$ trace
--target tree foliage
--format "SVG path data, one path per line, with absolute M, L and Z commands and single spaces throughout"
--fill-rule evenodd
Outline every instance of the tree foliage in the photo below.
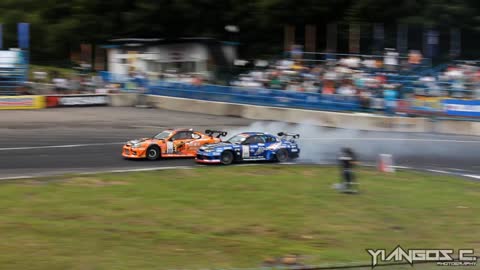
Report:
M 225 25 L 238 25 L 241 31 L 232 38 L 240 41 L 249 52 L 268 53 L 279 50 L 282 46 L 283 28 L 285 24 L 300 26 L 307 24 L 317 24 L 320 28 L 330 22 L 359 23 L 412 24 L 435 28 L 457 27 L 475 32 L 480 32 L 480 2 L 475 0 L 406 0 L 393 2 L 389 0 L 239 0 L 123 0 L 109 1 L 87 0 L 45 0 L 41 1 L 23 0 L 1 0 L 0 5 L 0 21 L 4 29 L 4 47 L 16 47 L 16 23 L 28 21 L 31 25 L 31 48 L 33 58 L 65 59 L 73 48 L 78 48 L 79 43 L 91 43 L 100 44 L 111 38 L 122 37 L 165 37 L 206 36 L 224 39 L 233 37 L 225 31 Z

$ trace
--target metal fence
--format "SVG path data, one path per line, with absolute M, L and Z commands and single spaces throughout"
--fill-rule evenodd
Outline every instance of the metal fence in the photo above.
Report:
M 104 72 L 100 75 L 105 83 L 114 83 L 120 85 L 119 89 L 123 91 L 139 91 L 148 94 L 213 101 L 254 105 L 328 111 L 365 112 L 383 112 L 388 102 L 381 96 L 375 95 L 367 99 L 357 96 L 348 96 L 279 90 L 260 88 L 247 88 L 207 84 L 199 85 L 192 85 L 191 83 L 167 81 L 143 78 L 130 78 Z M 390 114 L 394 113 L 407 116 L 448 117 L 461 120 L 480 120 L 480 99 L 464 99 L 470 95 L 463 95 L 459 97 L 454 95 L 446 96 L 430 96 L 426 87 L 416 85 L 416 76 L 398 75 L 389 75 L 389 81 L 404 85 L 399 91 L 401 95 L 393 102 L 394 108 L 390 107 L 386 112 Z M 449 88 L 445 87 L 444 92 L 451 92 Z M 456 93 L 462 93 L 455 88 Z
M 180 83 L 166 82 L 157 82 L 149 86 L 148 94 L 158 95 L 214 101 L 256 105 L 276 107 L 284 107 L 315 110 L 338 111 L 361 111 L 360 103 L 357 97 L 351 96 L 329 95 L 324 95 L 316 93 L 295 92 L 267 89 L 254 89 L 213 85 L 202 85 L 198 86 Z

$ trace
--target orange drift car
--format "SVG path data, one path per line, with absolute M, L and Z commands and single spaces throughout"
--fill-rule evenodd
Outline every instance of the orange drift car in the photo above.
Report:
M 221 142 L 220 137 L 228 135 L 225 131 L 206 130 L 205 133 L 198 132 L 191 129 L 173 129 L 171 130 L 166 130 L 158 134 L 151 138 L 144 138 L 127 142 L 123 147 L 122 156 L 126 158 L 145 158 L 149 160 L 155 160 L 160 158 L 175 157 L 195 157 L 198 149 L 203 145 Z

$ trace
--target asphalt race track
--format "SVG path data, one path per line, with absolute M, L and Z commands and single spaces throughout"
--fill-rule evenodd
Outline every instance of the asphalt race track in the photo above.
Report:
M 302 148 L 301 157 L 297 163 L 334 163 L 338 150 L 343 146 L 352 146 L 357 152 L 362 162 L 373 165 L 381 153 L 392 154 L 396 165 L 467 175 L 480 179 L 480 163 L 478 159 L 480 151 L 480 138 L 476 137 L 433 134 L 416 134 L 371 132 L 329 129 L 303 125 L 296 125 L 281 123 L 259 122 L 233 117 L 222 117 L 151 109 L 129 108 L 97 107 L 95 108 L 65 108 L 30 111 L 0 111 L 0 179 L 15 177 L 49 175 L 70 173 L 196 165 L 192 159 L 171 159 L 152 162 L 148 161 L 124 160 L 120 154 L 122 144 L 130 139 L 153 135 L 168 127 L 190 127 L 200 130 L 211 128 L 227 130 L 231 134 L 243 131 L 266 131 L 271 132 L 286 131 L 297 132 L 301 134 L 299 142 Z

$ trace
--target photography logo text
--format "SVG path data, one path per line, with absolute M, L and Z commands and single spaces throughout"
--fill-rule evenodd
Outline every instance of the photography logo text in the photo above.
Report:
M 409 249 L 405 250 L 400 246 L 398 246 L 389 253 L 384 249 L 367 249 L 367 252 L 372 256 L 372 268 L 380 264 L 397 263 L 407 263 L 411 265 L 415 263 L 435 262 L 439 266 L 476 266 L 477 262 L 477 258 L 474 254 L 474 249 L 459 249 L 456 251 L 453 249 Z

